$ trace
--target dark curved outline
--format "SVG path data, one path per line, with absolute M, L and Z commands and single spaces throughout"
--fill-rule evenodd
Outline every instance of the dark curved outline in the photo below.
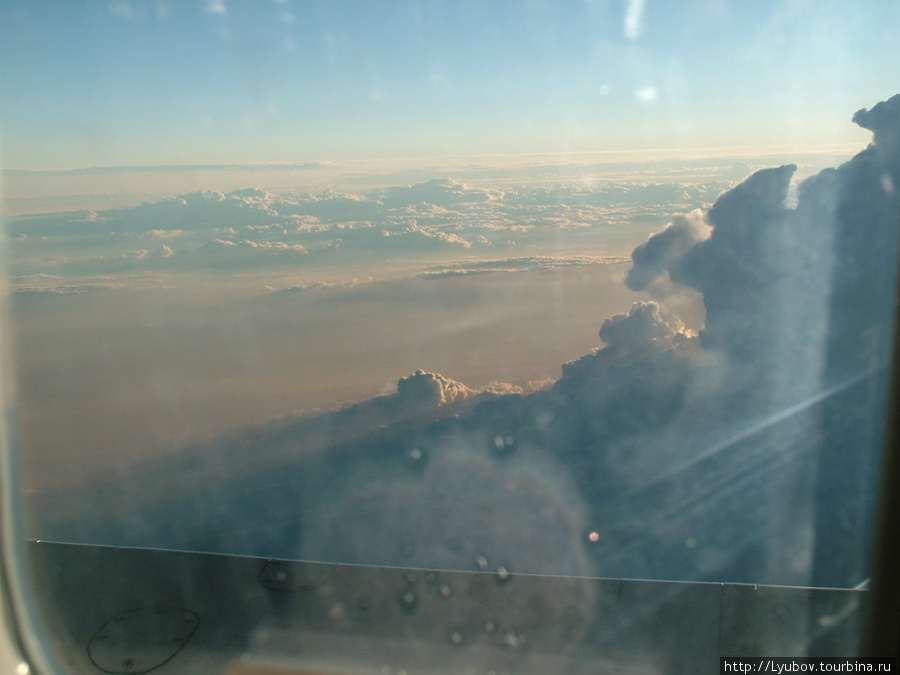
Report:
M 152 671 L 170 662 L 181 650 L 189 641 L 201 623 L 201 617 L 196 613 L 183 607 L 165 607 L 141 606 L 123 610 L 118 612 L 103 623 L 90 639 L 86 648 L 87 654 L 92 664 L 100 670 L 113 675 L 141 675 Z M 145 670 L 107 670 L 96 663 L 92 656 L 90 646 L 105 628 L 109 624 L 122 614 L 144 610 L 161 610 L 185 612 L 193 616 L 196 620 L 194 627 L 176 650 L 165 660 Z
M 274 588 L 265 584 L 262 579 L 263 574 L 270 564 L 274 563 L 293 564 L 305 564 L 301 562 L 270 558 L 264 564 L 257 577 L 258 582 L 265 588 L 270 591 L 281 593 L 296 593 L 312 591 L 322 586 L 330 580 L 335 571 L 339 563 L 332 563 L 332 566 L 328 573 L 320 583 L 313 585 L 302 585 L 298 588 L 294 589 L 288 589 Z M 326 563 L 310 563 L 313 564 L 328 564 Z

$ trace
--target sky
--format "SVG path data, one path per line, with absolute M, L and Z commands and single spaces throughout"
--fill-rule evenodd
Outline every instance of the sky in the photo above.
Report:
M 743 3 L 700 0 L 677 4 L 639 0 L 581 0 L 565 2 L 240 2 L 213 0 L 180 3 L 115 1 L 73 5 L 5 0 L 0 5 L 0 151 L 6 169 L 41 170 L 93 167 L 284 163 L 437 157 L 583 153 L 672 149 L 688 153 L 723 152 L 746 146 L 806 148 L 858 143 L 862 136 L 846 123 L 848 111 L 888 97 L 897 88 L 894 70 L 862 65 L 898 61 L 893 29 L 900 14 L 895 2 L 800 1 Z
M 862 560 L 811 562 L 817 550 L 864 550 L 878 442 L 894 268 L 898 142 L 898 3 L 581 0 L 577 2 L 101 2 L 84 5 L 0 0 L 0 149 L 14 383 L 31 537 L 385 564 L 469 565 L 493 534 L 505 560 L 514 558 L 533 519 L 548 516 L 533 549 L 558 551 L 550 572 L 853 586 L 865 577 Z M 429 525 L 462 504 L 458 517 L 480 523 L 461 549 Z M 476 484 L 490 507 L 519 517 L 480 518 L 457 494 Z M 373 517 L 392 524 L 392 532 L 344 540 L 348 521 Z M 413 560 L 404 559 L 404 527 L 421 535 Z M 516 569 L 541 572 L 541 556 L 523 556 Z M 445 485 L 445 503 L 418 508 Z

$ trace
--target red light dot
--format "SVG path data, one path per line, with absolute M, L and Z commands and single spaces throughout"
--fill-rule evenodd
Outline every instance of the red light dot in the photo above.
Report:
M 594 531 L 589 534 L 589 540 L 593 543 L 597 542 L 598 541 L 600 537 L 598 532 Z

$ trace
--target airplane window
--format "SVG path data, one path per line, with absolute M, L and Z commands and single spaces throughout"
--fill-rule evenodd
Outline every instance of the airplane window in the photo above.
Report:
M 0 137 L 5 267 L 5 379 L 12 461 L 20 466 L 17 533 L 47 631 L 59 637 L 61 667 L 90 672 L 140 672 L 177 665 L 209 632 L 211 613 L 255 635 L 234 656 L 281 653 L 288 625 L 313 626 L 319 637 L 290 654 L 357 654 L 344 638 L 362 625 L 378 654 L 415 628 L 447 648 L 467 647 L 556 655 L 572 647 L 586 673 L 600 661 L 588 648 L 678 625 L 677 614 L 716 637 L 717 654 L 840 655 L 853 650 L 869 563 L 890 374 L 900 215 L 900 90 L 895 71 L 900 6 L 887 2 L 652 3 L 641 0 L 583 0 L 562 3 L 129 1 L 69 5 L 0 1 Z M 641 672 L 692 672 L 690 656 L 643 660 L 676 647 L 647 636 L 607 658 Z M 797 621 L 768 624 L 754 606 Z M 141 583 L 160 591 L 165 600 L 135 595 Z M 144 656 L 148 633 L 167 643 Z M 500 607 L 517 611 L 517 624 L 497 618 Z M 474 608 L 435 604 L 463 596 Z M 379 661 L 373 673 L 405 670 Z

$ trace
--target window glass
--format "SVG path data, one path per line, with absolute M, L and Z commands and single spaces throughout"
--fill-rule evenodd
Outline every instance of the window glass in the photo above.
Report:
M 865 582 L 887 381 L 897 247 L 900 123 L 896 3 L 685 3 L 589 1 L 558 3 L 136 2 L 45 4 L 0 2 L 0 128 L 4 224 L 26 535 L 29 539 L 459 571 L 853 588 Z

